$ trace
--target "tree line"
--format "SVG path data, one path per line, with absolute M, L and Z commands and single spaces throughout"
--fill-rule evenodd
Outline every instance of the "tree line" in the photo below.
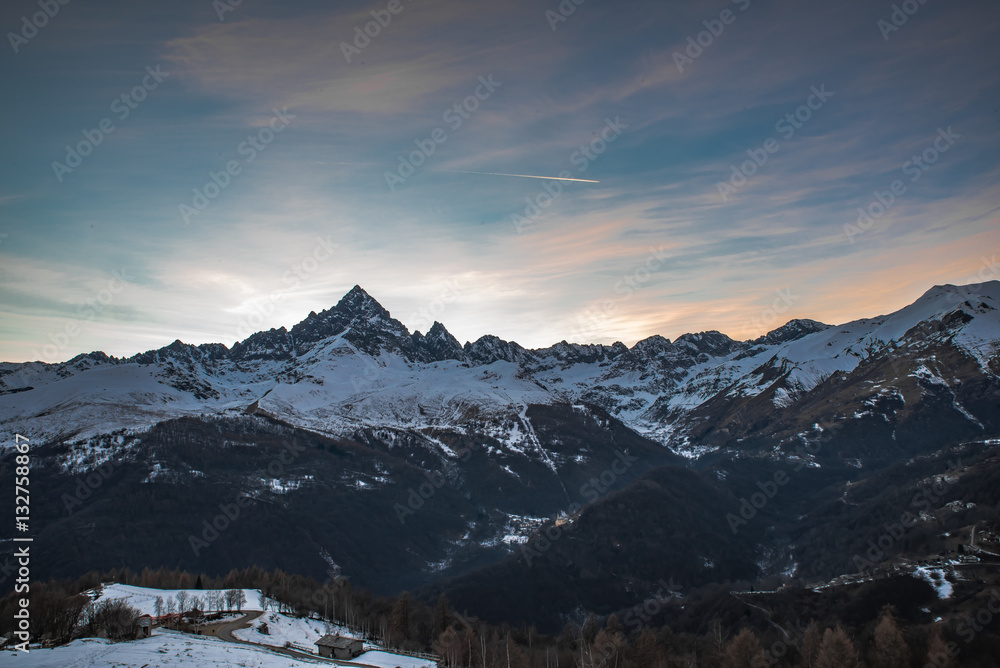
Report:
M 963 638 L 949 625 L 912 623 L 901 619 L 892 605 L 885 605 L 871 623 L 853 626 L 826 615 L 797 629 L 784 629 L 748 615 L 734 623 L 722 624 L 718 618 L 708 621 L 700 632 L 674 632 L 669 625 L 647 624 L 638 629 L 624 627 L 615 614 L 599 619 L 593 614 L 580 626 L 568 622 L 560 634 L 541 634 L 533 627 L 489 623 L 457 612 L 443 595 L 432 606 L 404 592 L 394 597 L 376 597 L 352 586 L 344 578 L 332 578 L 324 583 L 300 575 L 251 567 L 216 577 L 163 568 L 136 573 L 127 568 L 91 572 L 75 580 L 33 584 L 30 593 L 34 638 L 57 644 L 93 634 L 116 640 L 134 639 L 137 612 L 121 600 L 94 601 L 82 593 L 112 582 L 153 588 L 190 590 L 160 601 L 161 608 L 192 609 L 194 603 L 240 611 L 245 601 L 242 589 L 259 589 L 261 606 L 291 615 L 319 619 L 347 627 L 367 639 L 390 648 L 438 654 L 444 667 L 466 668 L 673 668 L 681 666 L 711 668 L 769 668 L 773 666 L 828 668 L 847 666 L 878 668 L 989 666 L 1000 652 L 1000 638 L 993 629 L 996 615 L 971 638 Z M 11 630 L 16 601 L 13 593 L 0 600 L 0 634 Z

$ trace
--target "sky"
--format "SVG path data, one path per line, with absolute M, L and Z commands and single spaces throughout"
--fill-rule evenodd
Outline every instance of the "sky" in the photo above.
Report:
M 146 1 L 10 0 L 0 9 L 3 158 L 0 162 L 0 360 L 58 362 L 95 349 L 125 357 L 173 342 L 231 344 L 258 330 L 291 326 L 360 285 L 413 331 L 440 320 L 462 343 L 490 333 L 532 348 L 559 342 L 632 343 L 647 337 L 717 329 L 737 339 L 753 338 L 796 317 L 835 323 L 896 311 L 936 284 L 1000 279 L 1000 39 L 1000 11 L 994 2 L 887 2 L 504 0 L 382 0 L 332 3 L 259 0 Z

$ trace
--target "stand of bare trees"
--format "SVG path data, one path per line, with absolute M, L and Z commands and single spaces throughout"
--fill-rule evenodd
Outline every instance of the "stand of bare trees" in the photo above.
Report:
M 224 607 L 241 612 L 245 599 L 244 588 L 260 589 L 262 605 L 273 601 L 280 611 L 325 621 L 329 628 L 347 626 L 362 637 L 411 653 L 435 652 L 443 666 L 454 668 L 675 668 L 679 666 L 709 668 L 829 668 L 849 665 L 856 668 L 904 668 L 929 664 L 945 668 L 955 664 L 953 646 L 961 648 L 961 665 L 988 665 L 1000 642 L 995 631 L 984 628 L 970 641 L 959 636 L 954 625 L 924 625 L 899 615 L 892 607 L 877 608 L 859 623 L 833 608 L 801 621 L 803 630 L 792 638 L 768 620 L 745 613 L 706 618 L 695 632 L 674 632 L 669 625 L 646 621 L 637 628 L 635 617 L 623 617 L 624 626 L 614 614 L 601 621 L 593 615 L 581 626 L 569 624 L 557 635 L 544 635 L 531 627 L 491 624 L 459 614 L 442 595 L 433 607 L 405 593 L 395 598 L 382 598 L 354 589 L 346 579 L 319 584 L 311 579 L 278 571 L 247 569 L 220 578 L 200 577 L 205 590 L 158 598 L 155 605 L 157 615 L 204 604 L 208 609 Z M 30 594 L 36 638 L 58 643 L 83 635 L 99 635 L 115 640 L 135 638 L 138 612 L 119 599 L 92 602 L 79 594 L 101 582 L 122 581 L 133 585 L 140 576 L 126 570 L 102 574 L 89 574 L 74 583 L 33 583 Z M 147 571 L 141 576 L 168 590 L 196 581 L 190 574 Z M 18 597 L 12 593 L 0 601 L 0 634 L 10 631 Z M 978 597 L 976 607 L 986 606 L 986 598 Z M 721 598 L 712 600 L 713 609 L 719 609 Z M 809 597 L 815 604 L 826 598 Z M 742 604 L 732 610 L 746 610 Z
M 122 599 L 111 599 L 88 605 L 84 617 L 84 625 L 88 635 L 105 637 L 111 640 L 128 640 L 133 639 L 137 636 L 139 612 Z

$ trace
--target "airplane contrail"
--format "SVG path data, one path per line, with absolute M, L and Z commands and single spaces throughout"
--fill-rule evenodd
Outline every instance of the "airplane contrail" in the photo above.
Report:
M 583 179 L 567 178 L 556 176 L 546 176 L 503 173 L 493 173 L 476 171 L 431 169 L 430 171 L 441 173 L 451 173 L 500 176 L 510 177 L 565 181 L 589 183 L 600 183 L 600 181 Z M 334 162 L 328 164 L 353 165 L 382 166 L 377 163 L 359 162 Z
M 600 183 L 596 180 L 592 180 L 569 178 L 554 176 L 545 176 L 503 173 L 491 173 L 474 171 L 454 170 L 433 170 L 448 173 L 474 174 L 483 175 L 489 175 L 537 179 L 567 181 L 591 183 Z

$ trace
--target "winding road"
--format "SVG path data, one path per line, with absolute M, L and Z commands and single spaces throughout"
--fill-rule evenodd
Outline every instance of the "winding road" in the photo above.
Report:
M 288 648 L 268 645 L 241 640 L 233 635 L 233 631 L 251 626 L 252 622 L 265 613 L 261 611 L 250 611 L 242 617 L 231 621 L 202 626 L 200 634 L 217 637 L 228 642 L 248 645 L 271 651 L 298 659 L 326 665 L 336 665 L 363 668 L 378 668 L 368 664 L 324 658 L 315 654 L 311 654 Z

